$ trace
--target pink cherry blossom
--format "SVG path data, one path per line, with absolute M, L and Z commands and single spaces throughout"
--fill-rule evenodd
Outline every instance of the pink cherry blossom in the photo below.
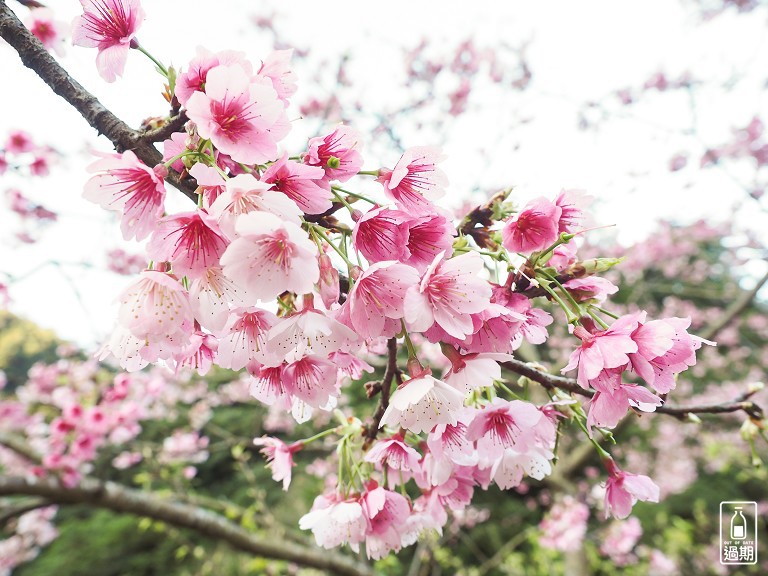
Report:
M 496 397 L 493 402 L 487 405 L 477 412 L 474 418 L 467 428 L 467 440 L 476 442 L 482 458 L 492 461 L 501 456 L 504 449 L 509 448 L 514 448 L 519 452 L 526 452 L 530 444 L 535 442 L 532 432 L 543 416 L 539 410 L 532 404 L 518 400 L 506 401 Z
M 620 317 L 606 330 L 591 332 L 581 326 L 574 329 L 574 334 L 582 339 L 582 344 L 570 356 L 567 366 L 562 369 L 563 374 L 578 367 L 577 381 L 585 389 L 589 387 L 589 381 L 597 377 L 601 371 L 607 368 L 615 368 L 627 365 L 629 361 L 628 354 L 637 352 L 638 347 L 631 337 L 632 332 L 636 329 L 640 320 L 645 317 L 643 313 L 637 313 Z
M 300 518 L 299 523 L 300 530 L 312 530 L 317 545 L 327 549 L 333 548 L 346 543 L 356 552 L 359 548 L 359 543 L 365 539 L 369 520 L 358 500 L 344 500 L 336 494 L 318 496 L 314 501 L 311 511 Z
M 399 386 L 392 396 L 389 404 L 380 422 L 379 427 L 387 425 L 405 428 L 415 433 L 430 432 L 437 424 L 456 424 L 458 411 L 463 407 L 464 394 L 443 382 L 434 378 L 429 370 L 424 370 Z
M 549 512 L 539 524 L 542 534 L 539 540 L 540 544 L 547 548 L 563 551 L 580 551 L 587 529 L 587 522 L 590 514 L 588 506 L 568 495 L 551 507 Z
M 390 553 L 399 551 L 403 545 L 403 536 L 406 530 L 406 525 L 411 511 L 408 499 L 401 494 L 376 486 L 374 481 L 360 499 L 365 515 L 369 521 L 369 526 L 366 532 L 366 553 L 369 559 L 381 559 Z
M 235 224 L 239 215 L 255 212 L 265 212 L 273 214 L 282 220 L 297 225 L 301 224 L 301 210 L 292 200 L 282 193 L 270 189 L 270 184 L 257 180 L 252 174 L 241 174 L 226 180 L 225 189 L 216 199 L 211 206 L 210 212 L 217 217 L 222 231 L 231 239 L 236 239 Z
M 193 279 L 203 278 L 209 268 L 218 265 L 219 259 L 226 249 L 228 242 L 222 235 L 213 217 L 203 210 L 199 209 L 192 212 L 179 213 L 162 219 L 155 229 L 147 246 L 147 254 L 151 260 L 171 262 L 175 274 Z
M 313 308 L 308 307 L 300 312 L 279 320 L 269 332 L 268 337 L 268 349 L 272 357 L 292 362 L 308 355 L 316 355 L 326 357 L 335 352 L 342 350 L 347 350 L 358 341 L 358 335 L 344 324 Z
M 56 19 L 54 14 L 49 8 L 35 8 L 30 10 L 29 18 L 26 23 L 27 28 L 33 33 L 47 50 L 53 50 L 58 56 L 63 56 L 63 46 L 64 37 L 68 31 L 67 24 Z
M 557 240 L 559 233 L 559 222 L 562 211 L 560 207 L 543 198 L 539 198 L 528 203 L 523 211 L 507 220 L 502 230 L 502 242 L 504 247 L 511 252 L 517 252 L 527 254 L 545 249 Z
M 442 347 L 451 361 L 451 368 L 443 375 L 443 380 L 447 383 L 466 394 L 476 389 L 480 389 L 492 386 L 494 381 L 501 380 L 501 367 L 499 363 L 512 359 L 512 355 L 501 353 L 478 353 L 460 354 L 453 348 L 447 345 Z
M 309 166 L 287 159 L 287 153 L 268 168 L 261 177 L 261 181 L 272 184 L 272 188 L 281 192 L 296 203 L 302 211 L 308 214 L 320 214 L 331 208 L 332 204 L 331 200 L 332 196 L 330 188 L 322 184 L 324 174 L 323 170 L 317 167 Z
M 301 295 L 311 292 L 319 277 L 319 266 L 317 260 L 317 247 L 298 226 L 290 222 L 284 222 L 272 214 L 261 212 L 253 212 L 239 216 L 235 229 L 239 237 L 228 246 L 220 260 L 224 273 L 234 281 L 243 286 L 256 298 L 267 300 L 275 297 L 287 289 Z
M 408 224 L 411 218 L 406 212 L 377 207 L 358 217 L 353 230 L 352 239 L 355 248 L 371 263 L 389 260 L 404 260 L 409 257 L 407 246 L 409 235 L 409 228 Z
M 133 152 L 127 151 L 122 154 L 107 154 L 89 166 L 88 171 L 98 173 L 89 179 L 84 188 L 84 197 L 106 209 L 122 212 L 121 227 L 124 239 L 128 240 L 134 237 L 138 240 L 146 238 L 153 230 L 164 213 L 165 188 L 163 179 L 167 174 L 167 170 L 162 164 L 151 169 L 138 159 Z
M 355 282 L 349 293 L 348 301 L 350 321 L 355 331 L 364 339 L 386 336 L 390 337 L 401 330 L 400 322 L 387 322 L 387 320 L 398 320 L 404 317 L 404 302 L 407 290 L 418 283 L 420 277 L 414 268 L 395 262 L 379 262 L 370 266 Z M 389 330 L 385 329 L 390 324 Z
M 80 0 L 84 13 L 73 21 L 72 44 L 80 46 L 98 48 L 96 63 L 99 73 L 106 82 L 114 82 L 118 76 L 122 76 L 130 47 L 135 42 L 134 37 L 145 16 L 139 0 Z
M 218 366 L 235 370 L 239 370 L 246 366 L 250 361 L 256 360 L 263 362 L 266 358 L 266 344 L 268 331 L 279 321 L 272 312 L 254 307 L 250 308 L 234 308 L 221 335 L 218 348 Z
M 439 213 L 433 213 L 410 219 L 407 223 L 408 229 L 408 235 L 405 255 L 396 259 L 412 266 L 422 273 L 429 267 L 436 255 L 443 252 L 449 259 L 453 251 L 453 242 L 456 231 L 449 217 Z
M 405 151 L 393 170 L 382 168 L 377 179 L 383 186 L 385 193 L 406 211 L 416 214 L 433 211 L 432 202 L 440 198 L 444 195 L 448 182 L 444 172 L 435 165 L 445 158 L 439 149 L 431 147 L 414 147 Z
M 282 482 L 284 491 L 287 491 L 291 481 L 291 468 L 296 465 L 293 461 L 293 454 L 301 449 L 302 445 L 298 443 L 288 446 L 278 438 L 265 436 L 253 439 L 254 446 L 262 446 L 261 452 L 266 458 L 268 462 L 267 467 L 272 470 L 272 478 L 277 482 Z
M 389 470 L 390 478 L 396 481 L 398 473 L 409 473 L 419 470 L 419 465 L 420 455 L 416 450 L 405 443 L 402 435 L 395 435 L 390 438 L 377 441 L 365 456 L 364 461 L 374 463 L 378 466 Z
M 438 254 L 426 272 L 420 284 L 409 289 L 405 301 L 405 320 L 413 331 L 421 332 L 426 330 L 436 323 L 449 334 L 457 338 L 462 338 L 474 332 L 471 314 L 479 312 L 490 304 L 491 287 L 481 276 L 484 266 L 482 257 L 475 252 L 469 252 L 451 259 L 443 260 L 443 253 Z
M 147 270 L 139 274 L 139 279 L 122 293 L 120 299 L 119 322 L 136 337 L 142 339 L 151 335 L 162 336 L 174 334 L 186 323 L 192 324 L 192 313 L 186 292 L 178 280 L 163 272 Z
M 218 346 L 218 341 L 214 336 L 200 331 L 197 331 L 189 336 L 189 343 L 174 357 L 177 363 L 176 370 L 177 374 L 183 367 L 188 367 L 196 371 L 199 375 L 204 376 L 209 372 L 216 358 Z
M 643 387 L 631 384 L 620 384 L 616 389 L 604 388 L 597 391 L 590 402 L 590 407 L 587 422 L 588 428 L 593 426 L 611 428 L 615 427 L 626 414 L 630 406 L 634 407 L 644 412 L 653 412 L 657 406 L 663 405 L 661 399 Z
M 214 332 L 221 330 L 227 322 L 230 314 L 230 304 L 241 307 L 246 306 L 248 302 L 253 300 L 243 288 L 237 285 L 223 274 L 221 267 L 217 266 L 211 266 L 205 270 L 204 274 L 193 280 L 189 288 L 189 298 L 196 321 L 206 328 Z
M 293 51 L 293 49 L 272 51 L 263 61 L 257 75 L 269 79 L 278 97 L 283 103 L 287 107 L 289 103 L 289 98 L 297 91 L 296 78 L 296 74 L 291 70 L 289 66 Z
M 340 279 L 338 271 L 327 254 L 320 254 L 318 261 L 319 261 L 320 277 L 318 283 L 318 290 L 324 305 L 329 309 L 334 304 L 338 303 L 340 294 Z
M 268 79 L 252 80 L 240 66 L 234 65 L 226 66 L 220 65 L 208 71 L 206 79 L 205 92 L 194 92 L 187 102 L 187 115 L 197 126 L 198 132 L 202 138 L 210 139 L 216 148 L 231 157 L 234 161 L 246 164 L 263 163 L 278 158 L 277 144 L 290 130 L 282 104 Z
M 335 364 L 326 358 L 318 356 L 306 356 L 284 366 L 282 376 L 284 385 L 288 393 L 310 406 L 317 408 L 327 407 L 330 400 L 338 394 L 337 383 L 337 368 Z
M 591 201 L 591 197 L 587 196 L 582 190 L 562 190 L 555 200 L 555 205 L 561 209 L 561 212 L 558 223 L 558 232 L 561 233 L 572 233 L 584 217 L 582 207 Z
M 632 506 L 638 501 L 658 502 L 660 489 L 648 476 L 634 474 L 620 470 L 613 460 L 607 460 L 606 465 L 609 472 L 609 477 L 607 481 L 604 504 L 606 517 L 625 518 L 631 513 Z
M 321 167 L 324 171 L 326 181 L 336 180 L 340 182 L 346 182 L 359 171 L 364 161 L 359 151 L 361 147 L 361 138 L 358 132 L 347 126 L 339 125 L 334 131 L 327 135 L 320 137 L 311 138 L 308 143 L 308 149 L 303 158 L 304 164 Z
M 669 318 L 655 321 L 639 326 L 631 336 L 638 345 L 638 353 L 629 355 L 632 366 L 638 375 L 661 394 L 667 393 L 676 387 L 675 375 L 696 364 L 696 352 L 703 343 L 714 345 L 716 343 L 688 334 L 687 329 L 690 325 L 690 318 Z
M 4 147 L 6 153 L 13 154 L 22 154 L 34 151 L 36 146 L 30 134 L 22 130 L 12 130 L 9 134 Z
M 229 50 L 213 53 L 202 47 L 198 47 L 196 55 L 185 70 L 178 75 L 175 90 L 175 95 L 181 104 L 185 107 L 191 95 L 195 92 L 205 92 L 208 72 L 213 68 L 220 65 L 238 65 L 249 78 L 253 75 L 253 66 L 246 58 L 245 53 Z

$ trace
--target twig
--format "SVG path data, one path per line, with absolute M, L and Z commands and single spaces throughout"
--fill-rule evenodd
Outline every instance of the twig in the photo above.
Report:
M 732 401 L 715 404 L 705 404 L 681 407 L 667 406 L 656 407 L 655 413 L 670 415 L 683 421 L 691 414 L 719 414 L 743 411 L 751 417 L 758 419 L 763 419 L 763 411 L 761 407 L 747 399 L 756 392 L 749 391 Z M 560 389 L 589 398 L 593 397 L 595 393 L 591 390 L 586 390 L 579 386 L 575 379 L 550 374 L 537 369 L 530 365 L 520 361 L 514 359 L 504 362 L 501 366 L 532 380 L 551 390 Z
M 717 320 L 705 328 L 700 335 L 703 339 L 711 340 L 736 317 L 744 311 L 751 303 L 762 288 L 768 281 L 768 270 L 751 290 L 742 293 L 740 297 L 733 302 Z
M 274 540 L 260 537 L 229 521 L 225 518 L 208 510 L 159 497 L 151 492 L 131 489 L 112 482 L 105 482 L 86 477 L 75 487 L 66 487 L 53 479 L 33 479 L 9 476 L 0 476 L 0 496 L 19 495 L 39 496 L 59 504 L 86 504 L 114 511 L 144 516 L 183 528 L 188 528 L 206 536 L 227 542 L 236 549 L 263 557 L 293 562 L 300 565 L 325 570 L 329 573 L 348 576 L 373 576 L 373 570 L 365 564 L 339 554 L 303 546 L 281 540 Z
M 0 36 L 15 49 L 24 65 L 32 70 L 56 93 L 76 109 L 91 126 L 110 140 L 118 151 L 131 150 L 146 164 L 151 167 L 162 162 L 162 155 L 153 145 L 152 140 L 145 138 L 146 134 L 131 128 L 108 109 L 69 74 L 48 52 L 39 41 L 21 22 L 4 0 L 0 0 Z M 197 201 L 196 184 L 192 178 L 182 180 L 179 174 L 170 169 L 167 181 L 195 202 Z
M 364 448 L 367 448 L 375 439 L 378 433 L 380 422 L 389 404 L 390 393 L 392 383 L 398 370 L 397 365 L 397 339 L 394 337 L 389 339 L 387 343 L 388 359 L 380 389 L 381 397 L 375 413 L 372 418 L 372 423 L 366 428 Z

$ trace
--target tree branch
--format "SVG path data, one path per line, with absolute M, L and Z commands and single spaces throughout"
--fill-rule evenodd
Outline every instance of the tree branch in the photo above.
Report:
M 267 558 L 289 561 L 304 566 L 326 570 L 334 575 L 355 576 L 373 576 L 373 570 L 365 564 L 339 554 L 307 547 L 281 540 L 262 538 L 212 512 L 193 506 L 161 498 L 157 495 L 128 488 L 112 482 L 104 482 L 91 478 L 83 478 L 78 486 L 70 488 L 64 486 L 54 479 L 31 479 L 9 476 L 0 476 L 0 496 L 23 495 L 38 496 L 58 504 L 86 504 L 122 513 L 128 513 L 147 517 L 183 528 L 187 528 L 209 537 L 227 542 L 238 550 Z
M 367 449 L 376 438 L 381 420 L 389 404 L 390 393 L 392 383 L 398 371 L 397 364 L 397 341 L 394 337 L 389 339 L 387 343 L 388 359 L 380 388 L 381 397 L 377 409 L 372 418 L 372 423 L 365 429 L 365 439 L 364 448 Z
M 682 420 L 686 420 L 689 414 L 719 414 L 743 411 L 753 418 L 760 419 L 764 417 L 762 408 L 753 402 L 747 400 L 757 391 L 749 391 L 732 401 L 714 404 L 703 404 L 683 407 L 665 406 L 656 407 L 655 413 L 666 414 Z M 591 390 L 584 390 L 575 379 L 551 374 L 537 369 L 532 365 L 513 359 L 502 363 L 503 367 L 511 371 L 526 377 L 540 384 L 550 390 L 559 389 L 588 398 L 594 397 L 595 392 Z
M 24 65 L 36 73 L 57 95 L 61 97 L 77 110 L 90 125 L 110 140 L 118 151 L 131 150 L 146 164 L 151 167 L 162 162 L 162 155 L 154 146 L 151 138 L 155 131 L 144 133 L 133 129 L 115 115 L 70 75 L 47 51 L 38 40 L 21 22 L 4 0 L 0 0 L 0 36 L 15 49 Z M 167 181 L 195 202 L 197 201 L 196 184 L 192 178 L 181 179 L 179 174 L 170 169 Z
M 768 270 L 751 290 L 742 293 L 740 297 L 732 302 L 730 306 L 724 312 L 721 317 L 704 329 L 700 336 L 707 340 L 711 340 L 736 317 L 744 311 L 751 303 L 761 289 L 768 281 Z

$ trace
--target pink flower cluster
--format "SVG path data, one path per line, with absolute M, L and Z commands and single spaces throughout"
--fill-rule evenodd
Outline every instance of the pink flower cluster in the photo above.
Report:
M 675 388 L 677 375 L 696 363 L 696 352 L 703 343 L 715 344 L 687 333 L 691 319 L 673 318 L 646 322 L 645 311 L 619 317 L 610 327 L 600 329 L 592 322 L 586 319 L 574 330 L 574 334 L 581 339 L 581 344 L 571 355 L 563 373 L 578 368 L 577 381 L 585 389 L 594 389 L 595 393 L 591 401 L 587 422 L 588 426 L 614 427 L 630 407 L 646 412 L 653 412 L 663 401 L 643 386 L 623 382 L 623 374 L 634 373 L 660 394 L 666 394 Z

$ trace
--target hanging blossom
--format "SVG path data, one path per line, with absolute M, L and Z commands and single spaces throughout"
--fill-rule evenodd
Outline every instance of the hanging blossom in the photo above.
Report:
M 87 169 L 98 174 L 89 179 L 84 188 L 83 197 L 106 209 L 122 212 L 121 227 L 124 239 L 128 240 L 135 237 L 137 241 L 146 238 L 154 229 L 158 220 L 162 218 L 164 211 L 165 188 L 164 179 L 168 172 L 164 165 L 159 164 L 153 170 L 139 160 L 133 152 L 127 151 L 121 154 L 103 154 L 102 158 L 89 165 Z
M 394 200 L 402 209 L 415 213 L 432 212 L 432 202 L 441 198 L 445 193 L 445 188 L 449 183 L 443 171 L 435 166 L 445 158 L 439 149 L 431 147 L 415 147 L 405 151 L 393 170 L 382 168 L 377 179 L 382 185 L 387 196 Z
M 80 0 L 84 13 L 73 20 L 72 41 L 74 45 L 98 49 L 96 64 L 100 75 L 106 82 L 114 82 L 118 77 L 123 75 L 129 49 L 138 45 L 135 40 L 135 35 L 145 16 L 139 0 Z

